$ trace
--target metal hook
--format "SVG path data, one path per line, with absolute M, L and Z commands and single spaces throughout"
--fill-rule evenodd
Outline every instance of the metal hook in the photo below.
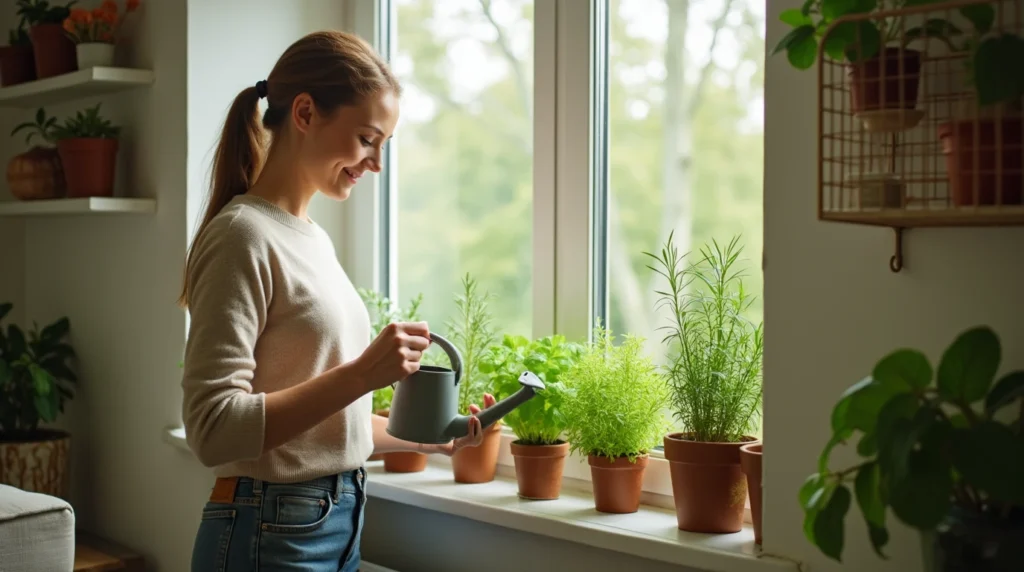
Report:
M 902 238 L 903 228 L 897 227 L 893 229 L 895 234 L 895 254 L 890 258 L 889 265 L 891 271 L 895 273 L 900 272 L 903 267 L 903 249 Z

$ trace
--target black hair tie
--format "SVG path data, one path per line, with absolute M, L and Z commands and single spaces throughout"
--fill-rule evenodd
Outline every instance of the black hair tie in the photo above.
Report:
M 267 80 L 260 80 L 255 84 L 255 88 L 258 96 L 261 99 L 267 97 Z

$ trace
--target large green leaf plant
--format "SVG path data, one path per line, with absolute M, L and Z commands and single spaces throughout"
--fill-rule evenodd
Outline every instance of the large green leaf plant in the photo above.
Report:
M 15 324 L 8 324 L 6 331 L 0 328 L 0 441 L 30 440 L 38 436 L 40 424 L 54 422 L 64 410 L 66 400 L 73 398 L 73 391 L 77 378 L 67 362 L 76 355 L 71 346 L 64 341 L 70 327 L 68 318 L 62 318 L 40 329 L 35 325 L 27 334 Z M 10 303 L 0 304 L 0 323 L 14 307 Z
M 995 380 L 1002 356 L 998 336 L 988 327 L 976 327 L 961 333 L 944 352 L 936 370 L 921 351 L 901 348 L 880 359 L 870 375 L 849 388 L 834 407 L 831 418 L 832 437 L 820 455 L 818 470 L 807 478 L 798 496 L 805 514 L 804 533 L 826 555 L 838 561 L 844 550 L 845 518 L 854 502 L 860 509 L 874 549 L 881 558 L 889 537 L 886 521 L 889 509 L 904 524 L 926 532 L 934 530 L 954 509 L 996 520 L 1019 514 L 1024 504 L 1024 434 L 1022 430 L 1021 403 L 1024 393 L 1024 371 L 1012 371 Z M 836 445 L 854 442 L 862 463 L 839 470 L 830 469 L 830 456 Z

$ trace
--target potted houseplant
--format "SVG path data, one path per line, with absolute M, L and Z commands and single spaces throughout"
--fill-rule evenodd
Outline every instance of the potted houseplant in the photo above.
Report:
M 544 382 L 546 388 L 505 416 L 504 421 L 514 432 L 516 439 L 510 446 L 515 465 L 519 496 L 524 499 L 539 500 L 557 499 L 560 493 L 564 463 L 569 450 L 568 444 L 562 437 L 567 425 L 561 409 L 566 394 L 560 377 L 575 364 L 582 352 L 582 345 L 565 341 L 565 336 L 553 335 L 530 341 L 526 337 L 506 334 L 501 343 L 493 346 L 481 356 L 479 369 L 482 374 L 489 376 L 489 384 L 494 390 L 496 399 L 501 400 L 515 393 L 521 388 L 519 377 L 525 371 L 531 371 Z
M 968 81 L 973 89 L 973 97 L 967 99 L 969 111 L 937 126 L 950 184 L 950 200 L 956 206 L 993 205 L 1020 205 L 1023 199 L 1024 175 L 1022 171 L 1022 99 L 1024 91 L 1024 40 L 1017 34 L 999 30 L 994 24 L 997 19 L 995 9 L 990 4 L 974 4 L 959 8 L 960 13 L 972 23 L 973 33 L 964 35 L 962 43 L 953 38 L 949 42 L 954 51 L 964 56 Z
M 402 321 L 419 321 L 418 313 L 423 297 L 421 293 L 411 300 L 408 309 L 402 310 L 388 298 L 378 292 L 362 288 L 358 291 L 371 316 L 372 335 L 377 336 L 390 323 Z M 385 471 L 397 473 L 422 472 L 426 467 L 428 455 L 412 451 L 403 451 L 377 454 L 371 456 L 369 461 L 383 460 Z M 386 387 L 373 392 L 372 400 L 374 412 L 379 416 L 388 417 L 393 393 L 393 387 Z
M 17 0 L 17 13 L 21 18 L 22 25 L 28 24 L 34 54 L 35 66 L 37 78 L 41 79 L 71 72 L 77 69 L 76 53 L 74 44 L 64 31 L 63 22 L 69 16 L 71 7 L 76 3 L 72 0 L 64 5 L 52 5 L 46 0 Z
M 0 47 L 0 86 L 11 86 L 37 79 L 36 74 L 34 56 L 31 41 L 23 23 L 18 28 L 10 31 L 8 45 Z
M 643 338 L 632 335 L 625 336 L 621 344 L 614 344 L 610 332 L 599 325 L 595 328 L 594 339 L 586 345 L 580 358 L 562 377 L 568 393 L 561 406 L 567 422 L 566 435 L 572 451 L 587 457 L 590 466 L 596 511 L 610 513 L 632 513 L 639 509 L 644 471 L 648 463 L 650 450 L 655 447 L 669 425 L 662 412 L 667 396 L 667 387 L 652 360 L 643 353 Z
M 448 321 L 447 326 L 451 341 L 460 351 L 463 361 L 463 371 L 459 392 L 459 412 L 465 415 L 471 414 L 470 405 L 483 402 L 485 407 L 489 406 L 491 397 L 487 392 L 488 376 L 479 371 L 480 358 L 494 342 L 495 334 L 491 325 L 491 317 L 488 306 L 491 298 L 490 294 L 480 290 L 478 282 L 467 273 L 461 278 L 462 292 L 454 298 L 458 313 Z M 459 483 L 482 483 L 492 481 L 496 473 L 500 442 L 501 422 L 496 422 L 484 430 L 483 442 L 478 446 L 459 449 L 451 458 L 454 480 Z
M 1006 373 L 996 381 L 1002 352 L 997 334 L 984 325 L 963 331 L 942 354 L 936 370 L 922 351 L 898 348 L 878 361 L 870 375 L 846 389 L 831 413 L 831 437 L 820 456 L 817 471 L 808 477 L 799 492 L 799 501 L 805 513 L 804 533 L 828 557 L 840 561 L 844 549 L 845 517 L 854 499 L 862 514 L 871 544 L 880 558 L 889 539 L 886 522 L 889 508 L 898 520 L 922 532 L 926 569 L 930 572 L 976 571 L 1005 572 L 1024 570 L 1024 486 L 1024 419 L 1021 415 L 1024 393 L 1024 370 Z M 835 471 L 830 466 L 830 456 L 835 446 L 855 441 L 860 463 Z
M 111 121 L 102 117 L 99 113 L 101 104 L 98 103 L 93 107 L 78 111 L 73 117 L 66 118 L 64 122 L 53 127 L 53 134 L 64 170 L 67 183 L 67 193 L 69 197 L 113 196 L 117 153 L 120 131 L 120 127 L 112 125 Z
M 114 49 L 117 36 L 125 16 L 138 8 L 141 0 L 127 0 L 125 14 L 120 14 L 117 2 L 110 0 L 105 0 L 100 7 L 91 11 L 80 9 L 73 9 L 63 23 L 64 29 L 76 44 L 77 65 L 79 69 L 87 69 L 92 67 L 109 66 L 114 65 Z
M 789 9 L 780 13 L 779 19 L 793 28 L 775 47 L 771 55 L 786 52 L 790 65 L 801 70 L 811 68 L 818 56 L 819 41 L 824 52 L 831 60 L 844 62 L 850 85 L 851 108 L 869 130 L 889 131 L 912 128 L 922 119 L 923 113 L 917 109 L 922 57 L 918 50 L 908 48 L 909 43 L 925 37 L 943 37 L 955 29 L 942 19 L 931 19 L 923 26 L 906 28 L 903 15 L 877 15 L 883 10 L 892 10 L 923 3 L 910 0 L 896 0 L 885 2 L 877 0 L 808 0 L 799 8 Z M 856 19 L 839 19 L 874 14 Z
M 73 384 L 78 380 L 66 361 L 74 357 L 74 350 L 64 341 L 69 329 L 69 319 L 63 317 L 39 331 L 35 327 L 26 334 L 16 325 L 10 323 L 5 331 L 0 328 L 0 483 L 35 492 L 67 498 L 70 437 L 66 432 L 41 428 L 40 424 L 53 422 L 64 410 L 65 401 L 73 397 Z M 12 303 L 0 304 L 0 323 L 12 308 Z
M 62 197 L 66 192 L 66 184 L 62 164 L 56 148 L 52 146 L 53 142 L 53 131 L 56 121 L 56 117 L 47 117 L 44 108 L 38 108 L 34 122 L 24 122 L 16 126 L 11 133 L 11 137 L 23 131 L 27 131 L 25 142 L 30 145 L 34 137 L 38 136 L 46 145 L 34 145 L 27 151 L 12 157 L 7 166 L 6 176 L 11 194 L 19 200 L 41 200 Z
M 659 256 L 647 252 L 656 264 L 652 269 L 666 280 L 658 303 L 667 310 L 669 320 L 663 340 L 669 352 L 666 374 L 671 390 L 672 411 L 684 430 L 664 436 L 664 451 L 670 467 L 678 526 L 682 530 L 707 533 L 732 533 L 742 530 L 747 484 L 741 465 L 740 447 L 757 441 L 753 435 L 760 415 L 763 341 L 762 326 L 751 323 L 744 315 L 752 299 L 743 286 L 743 273 L 739 268 L 742 249 L 737 236 L 723 248 L 715 241 L 702 248 L 694 263 L 686 263 L 677 251 L 671 234 Z

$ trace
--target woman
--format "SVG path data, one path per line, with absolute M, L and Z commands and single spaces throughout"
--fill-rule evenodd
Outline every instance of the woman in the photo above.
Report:
M 193 571 L 311 570 L 357 571 L 366 479 L 363 464 L 372 452 L 409 450 L 450 455 L 461 447 L 478 445 L 482 438 L 480 422 L 473 418 L 470 435 L 445 445 L 419 445 L 398 440 L 385 433 L 386 419 L 371 414 L 371 393 L 415 372 L 430 340 L 427 323 L 394 323 L 372 340 L 367 310 L 339 263 L 328 235 L 305 214 L 316 192 L 344 201 L 365 171 L 379 172 L 382 149 L 397 125 L 400 86 L 386 65 L 364 40 L 341 32 L 317 32 L 289 46 L 266 79 L 240 92 L 230 108 L 214 158 L 211 199 L 187 258 L 181 304 L 189 309 L 191 320 L 184 363 L 183 416 L 189 445 L 203 464 L 214 468 L 217 479 L 199 527 L 192 556 Z M 259 114 L 260 99 L 267 98 L 266 112 Z

